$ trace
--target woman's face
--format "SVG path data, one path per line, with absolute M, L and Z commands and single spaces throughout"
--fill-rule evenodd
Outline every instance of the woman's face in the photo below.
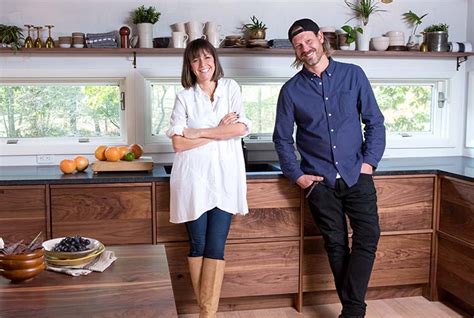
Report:
M 215 71 L 215 64 L 213 56 L 209 52 L 202 50 L 198 57 L 194 58 L 191 62 L 191 66 L 192 70 L 196 77 L 198 83 L 202 83 L 207 81 L 211 81 L 211 79 Z

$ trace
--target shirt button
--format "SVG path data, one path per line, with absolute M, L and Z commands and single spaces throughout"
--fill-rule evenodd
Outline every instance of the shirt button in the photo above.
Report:
M 333 114 L 329 113 L 328 116 L 331 117 L 332 115 Z
M 311 81 L 313 81 L 313 78 L 311 78 Z
M 336 160 L 335 164 L 338 165 L 338 162 Z
M 330 98 L 326 97 L 325 100 L 328 100 Z
M 333 148 L 336 149 L 336 146 L 334 144 Z
M 327 74 L 330 76 L 333 74 L 329 73 Z
M 334 129 L 329 130 L 332 132 L 334 132 Z
M 322 85 L 322 82 L 319 82 L 319 85 Z

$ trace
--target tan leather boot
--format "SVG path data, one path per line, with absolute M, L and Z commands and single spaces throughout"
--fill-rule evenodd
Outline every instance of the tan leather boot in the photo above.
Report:
M 190 275 L 193 288 L 197 301 L 197 302 L 200 307 L 200 293 L 201 279 L 201 275 L 203 262 L 203 258 L 202 256 L 200 257 L 188 257 L 188 262 Z
M 218 260 L 214 259 L 204 258 L 203 263 L 201 280 L 201 284 L 200 297 L 201 305 L 200 318 L 212 318 L 216 317 L 224 274 L 225 262 L 224 260 Z

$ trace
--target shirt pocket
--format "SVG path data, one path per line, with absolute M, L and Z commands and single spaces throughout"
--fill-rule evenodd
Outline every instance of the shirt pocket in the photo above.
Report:
M 353 115 L 358 113 L 358 95 L 356 90 L 342 90 L 339 94 L 339 101 L 338 105 L 340 113 L 345 117 Z

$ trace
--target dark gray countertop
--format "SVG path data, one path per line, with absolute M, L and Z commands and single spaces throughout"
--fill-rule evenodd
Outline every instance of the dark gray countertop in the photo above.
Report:
M 85 172 L 68 175 L 63 175 L 57 166 L 4 166 L 0 167 L 0 185 L 50 184 L 85 184 L 108 183 L 136 183 L 145 182 L 168 181 L 169 177 L 164 168 L 164 164 L 156 164 L 152 172 L 133 172 L 105 173 L 93 174 L 90 168 Z M 431 157 L 382 159 L 375 174 L 380 175 L 434 174 L 438 173 L 463 179 L 469 181 L 474 181 L 474 158 L 455 156 L 457 157 Z M 247 173 L 247 179 L 277 178 L 284 177 L 280 171 L 266 171 L 264 172 L 255 172 Z M 279 166 L 275 162 L 274 165 Z

